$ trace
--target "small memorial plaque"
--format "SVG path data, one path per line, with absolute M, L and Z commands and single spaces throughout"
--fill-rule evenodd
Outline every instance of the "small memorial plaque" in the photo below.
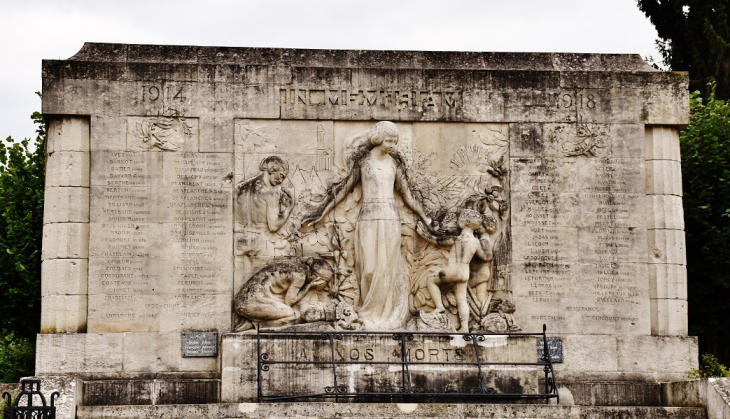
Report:
M 551 362 L 556 363 L 563 363 L 563 355 L 562 340 L 559 338 L 547 338 L 547 345 L 550 357 Z M 543 357 L 544 353 L 544 344 L 542 338 L 537 338 L 537 354 L 538 362 Z
M 217 332 L 182 332 L 182 357 L 217 357 Z

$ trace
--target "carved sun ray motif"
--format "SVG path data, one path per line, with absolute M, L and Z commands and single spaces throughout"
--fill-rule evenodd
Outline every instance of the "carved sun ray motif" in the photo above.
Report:
M 478 145 L 470 145 L 459 148 L 454 154 L 451 159 L 451 168 L 456 169 L 475 169 L 481 173 L 486 173 L 488 164 L 489 154 L 486 148 Z
M 440 192 L 450 205 L 457 205 L 462 203 L 471 195 L 478 192 L 481 186 L 482 180 L 481 176 L 448 175 L 439 179 Z

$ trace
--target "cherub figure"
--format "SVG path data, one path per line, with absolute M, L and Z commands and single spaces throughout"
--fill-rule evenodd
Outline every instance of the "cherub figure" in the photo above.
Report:
M 470 278 L 470 263 L 475 256 L 485 261 L 489 256 L 484 252 L 481 241 L 475 236 L 475 230 L 482 228 L 482 216 L 479 212 L 469 209 L 463 209 L 459 215 L 458 224 L 461 231 L 457 237 L 435 237 L 419 222 L 417 226 L 419 234 L 432 243 L 440 246 L 451 245 L 447 266 L 436 275 L 428 278 L 427 285 L 435 306 L 435 311 L 442 313 L 446 311 L 443 305 L 440 285 L 453 285 L 457 303 L 457 307 L 460 326 L 457 331 L 461 333 L 469 333 L 468 323 L 470 314 L 467 296 L 468 283 Z
M 470 266 L 471 274 L 468 285 L 473 289 L 479 305 L 484 308 L 488 307 L 492 294 L 489 289 L 490 281 L 492 274 L 492 264 L 493 258 L 492 243 L 487 234 L 481 234 L 479 240 L 484 256 L 481 260 L 473 259 Z M 482 230 L 491 233 L 495 232 L 497 228 L 497 220 L 491 215 L 483 214 Z

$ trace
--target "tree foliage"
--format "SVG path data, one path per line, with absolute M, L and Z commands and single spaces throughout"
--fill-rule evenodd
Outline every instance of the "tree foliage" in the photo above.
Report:
M 12 333 L 0 336 L 0 383 L 17 383 L 21 377 L 33 375 L 34 371 L 35 355 L 35 348 L 32 339 L 22 336 L 18 336 Z
M 730 32 L 728 0 L 637 0 L 638 5 L 656 28 L 659 38 L 657 42 L 664 64 L 673 71 L 688 71 L 690 75 L 690 90 L 701 90 L 705 98 L 709 93 L 705 85 L 712 79 L 717 81 L 717 97 L 730 100 Z
M 718 359 L 711 354 L 703 354 L 701 357 L 699 369 L 691 369 L 687 374 L 688 378 L 696 379 L 718 377 L 730 377 L 730 372 L 727 367 L 718 361 Z
M 698 92 L 690 94 L 691 124 L 680 134 L 681 148 L 687 257 L 688 265 L 688 290 L 690 334 L 699 336 L 700 351 L 712 353 L 727 364 L 730 359 L 730 330 L 727 326 L 730 309 L 730 233 L 730 106 L 715 96 L 713 83 L 709 87 L 710 94 L 705 101 Z
M 37 125 L 36 140 L 25 139 L 18 142 L 9 137 L 0 145 L 0 336 L 10 335 L 30 338 L 33 342 L 40 327 L 40 301 L 41 253 L 43 218 L 43 205 L 45 158 L 45 123 L 41 114 L 37 112 L 30 116 Z

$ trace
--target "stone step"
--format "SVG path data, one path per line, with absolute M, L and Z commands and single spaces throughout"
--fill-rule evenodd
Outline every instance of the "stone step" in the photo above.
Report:
M 271 418 L 403 418 L 515 418 L 604 419 L 707 419 L 705 408 L 691 407 L 653 407 L 599 406 L 572 406 L 521 404 L 394 404 L 372 403 L 283 403 L 261 404 L 252 403 L 192 405 L 120 406 L 77 406 L 77 419 L 121 419 L 125 418 L 146 419 L 159 418 L 174 419 Z

